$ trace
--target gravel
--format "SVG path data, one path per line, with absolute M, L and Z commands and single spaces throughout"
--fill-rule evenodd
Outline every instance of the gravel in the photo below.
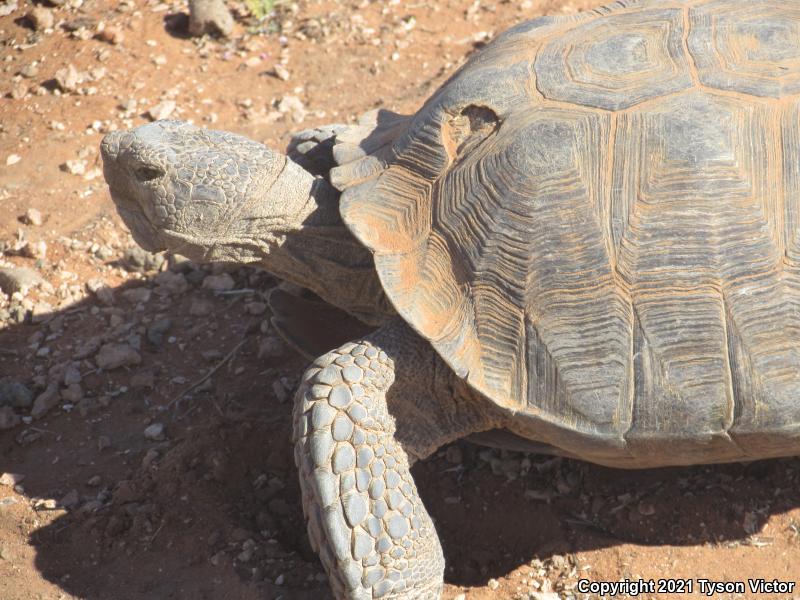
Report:
M 15 292 L 21 292 L 24 296 L 29 289 L 43 285 L 45 281 L 37 272 L 32 269 L 25 267 L 0 267 L 0 290 L 9 295 Z
M 101 347 L 96 356 L 96 360 L 98 367 L 104 370 L 111 370 L 126 366 L 133 366 L 141 363 L 141 356 L 134 348 L 127 344 L 109 343 L 111 344 L 105 344 Z
M 58 383 L 56 382 L 51 382 L 44 391 L 35 399 L 31 412 L 31 416 L 36 419 L 40 418 L 43 416 L 53 408 L 59 404 L 61 398 Z
M 0 380 L 0 406 L 9 406 L 15 408 L 29 408 L 33 405 L 34 393 L 23 384 L 7 377 Z
M 206 34 L 223 36 L 227 37 L 232 32 L 234 24 L 233 19 L 223 0 L 189 0 L 189 31 L 192 36 L 201 36 Z

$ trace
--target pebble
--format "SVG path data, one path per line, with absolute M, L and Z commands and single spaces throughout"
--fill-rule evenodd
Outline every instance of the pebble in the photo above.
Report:
M 214 307 L 213 303 L 205 299 L 193 298 L 190 304 L 189 311 L 190 315 L 195 316 L 209 316 L 213 311 Z
M 490 589 L 494 590 L 498 589 L 499 585 L 499 583 L 496 579 L 492 578 L 487 582 L 487 584 Z
M 155 293 L 159 295 L 179 295 L 185 293 L 188 289 L 189 285 L 184 275 L 180 273 L 176 273 L 169 271 L 164 271 L 157 274 L 154 279 L 156 284 Z
M 290 74 L 288 70 L 284 66 L 278 63 L 274 67 L 274 73 L 276 77 L 284 81 L 288 81 L 290 78 Z
M 106 306 L 113 306 L 114 302 L 114 297 L 113 290 L 100 279 L 94 278 L 87 281 L 86 286 L 87 290 L 94 294 L 101 303 Z
M 286 345 L 282 338 L 275 336 L 267 336 L 259 345 L 257 357 L 260 359 L 263 358 L 278 358 L 283 356 L 286 351 Z
M 155 346 L 162 346 L 164 342 L 164 337 L 172 326 L 172 320 L 168 318 L 163 318 L 156 320 L 147 327 L 146 334 L 148 341 Z
M 0 380 L 0 406 L 8 406 L 16 408 L 29 408 L 33 402 L 33 392 L 23 384 L 7 377 Z
M 27 79 L 31 79 L 37 77 L 39 74 L 39 67 L 36 62 L 32 62 L 22 68 L 19 73 L 21 76 Z
M 43 416 L 53 408 L 60 402 L 60 394 L 58 384 L 57 382 L 51 382 L 44 391 L 35 400 L 31 412 L 31 416 L 36 419 L 40 418 Z
M 0 4 L 0 17 L 6 16 L 18 9 L 18 4 L 17 0 L 8 0 L 4 3 Z
M 147 450 L 141 464 L 144 469 L 148 468 L 152 464 L 159 458 L 159 454 L 157 450 L 152 448 Z
M 145 438 L 154 441 L 163 441 L 165 438 L 165 427 L 163 423 L 157 422 L 150 425 L 145 429 L 143 433 Z
M 0 290 L 9 295 L 19 292 L 25 295 L 29 289 L 42 285 L 45 283 L 43 278 L 35 271 L 26 267 L 0 267 Z
M 127 344 L 121 344 L 112 343 L 105 344 L 101 347 L 96 356 L 96 360 L 98 367 L 104 370 L 111 370 L 125 366 L 131 366 L 141 364 L 141 355 L 133 348 Z
M 261 315 L 265 313 L 268 307 L 266 303 L 262 302 L 251 302 L 245 306 L 245 309 L 248 314 L 256 316 Z
M 84 175 L 86 172 L 87 163 L 86 160 L 80 159 L 72 159 L 66 161 L 60 165 L 61 170 L 70 174 L 75 175 Z
M 27 475 L 15 473 L 3 472 L 0 476 L 0 485 L 9 487 L 13 487 L 23 482 Z
M 61 391 L 61 399 L 67 402 L 76 403 L 83 399 L 83 391 L 79 383 L 74 383 L 69 385 Z
M 0 430 L 9 429 L 18 425 L 21 421 L 20 417 L 14 412 L 13 408 L 6 406 L 0 408 Z
M 154 121 L 166 119 L 172 114 L 176 107 L 176 102 L 172 100 L 164 100 L 149 109 L 146 113 L 151 120 Z
M 77 490 L 73 489 L 66 494 L 59 502 L 58 505 L 64 508 L 69 509 L 76 507 L 80 503 L 80 498 Z
M 277 108 L 280 113 L 289 114 L 295 123 L 299 123 L 303 122 L 307 114 L 305 107 L 301 100 L 296 96 L 290 95 L 286 95 L 279 101 Z
M 232 16 L 225 3 L 224 0 L 189 0 L 189 31 L 192 36 L 201 36 L 205 34 L 216 35 L 227 37 L 232 32 L 234 24 Z
M 130 386 L 133 388 L 153 388 L 155 383 L 155 374 L 151 371 L 143 371 L 133 375 L 130 380 Z
M 204 278 L 202 284 L 202 288 L 217 291 L 227 291 L 233 289 L 235 285 L 234 279 L 227 273 L 223 273 L 216 275 L 209 275 Z
M 97 38 L 100 40 L 113 45 L 120 45 L 124 40 L 124 33 L 119 27 L 113 26 L 108 26 L 97 33 Z
M 127 301 L 133 304 L 147 303 L 150 299 L 152 291 L 145 287 L 135 287 L 121 291 L 122 297 Z
M 6 166 L 10 166 L 19 163 L 21 160 L 21 156 L 17 154 L 10 154 L 6 159 Z
M 55 80 L 62 92 L 75 92 L 78 90 L 78 86 L 86 79 L 86 75 L 78 71 L 74 65 L 70 63 L 67 67 L 57 70 L 55 74 Z
M 137 246 L 132 246 L 124 250 L 123 257 L 123 262 L 127 270 L 137 272 L 146 272 L 160 269 L 165 259 L 163 254 L 156 254 L 148 252 Z
M 53 14 L 49 9 L 39 6 L 37 6 L 28 13 L 27 17 L 36 31 L 42 31 L 48 29 L 52 29 L 55 23 L 55 19 Z

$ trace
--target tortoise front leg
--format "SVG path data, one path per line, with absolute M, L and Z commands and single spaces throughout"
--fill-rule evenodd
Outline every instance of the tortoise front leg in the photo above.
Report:
M 305 374 L 296 398 L 294 413 L 295 460 L 299 469 L 304 508 L 312 546 L 320 556 L 337 599 L 360 600 L 379 598 L 410 600 L 439 600 L 443 586 L 444 561 L 441 547 L 432 522 L 420 498 L 409 470 L 409 456 L 395 436 L 396 425 L 387 403 L 387 393 L 392 387 L 405 393 L 417 386 L 404 384 L 403 376 L 419 382 L 420 373 L 395 373 L 395 365 L 411 366 L 421 352 L 433 359 L 433 350 L 420 339 L 412 350 L 404 337 L 416 337 L 406 326 L 394 324 L 388 336 L 385 330 L 356 343 L 349 343 L 317 359 Z

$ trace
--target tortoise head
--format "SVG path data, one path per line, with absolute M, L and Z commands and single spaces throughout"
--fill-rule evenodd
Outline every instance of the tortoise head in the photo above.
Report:
M 138 243 L 149 251 L 172 250 L 199 261 L 221 261 L 250 262 L 260 260 L 280 245 L 288 233 L 299 229 L 312 207 L 308 207 L 313 177 L 285 157 L 254 141 L 232 133 L 203 129 L 180 121 L 158 121 L 129 131 L 109 133 L 103 140 L 101 146 L 105 177 L 118 211 Z

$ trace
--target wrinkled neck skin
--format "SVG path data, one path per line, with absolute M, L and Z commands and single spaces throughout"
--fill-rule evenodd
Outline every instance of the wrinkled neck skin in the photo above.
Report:
M 277 277 L 313 291 L 324 300 L 352 314 L 367 324 L 378 325 L 394 314 L 377 276 L 372 256 L 352 235 L 343 222 L 339 213 L 339 192 L 324 179 L 313 176 L 287 158 L 286 163 L 275 182 L 267 189 L 259 189 L 259 181 L 254 182 L 250 194 L 251 199 L 235 218 L 228 232 L 208 245 L 195 238 L 190 241 L 191 252 L 197 260 L 257 264 Z M 270 207 L 275 203 L 297 207 L 297 213 L 287 218 L 278 218 Z

